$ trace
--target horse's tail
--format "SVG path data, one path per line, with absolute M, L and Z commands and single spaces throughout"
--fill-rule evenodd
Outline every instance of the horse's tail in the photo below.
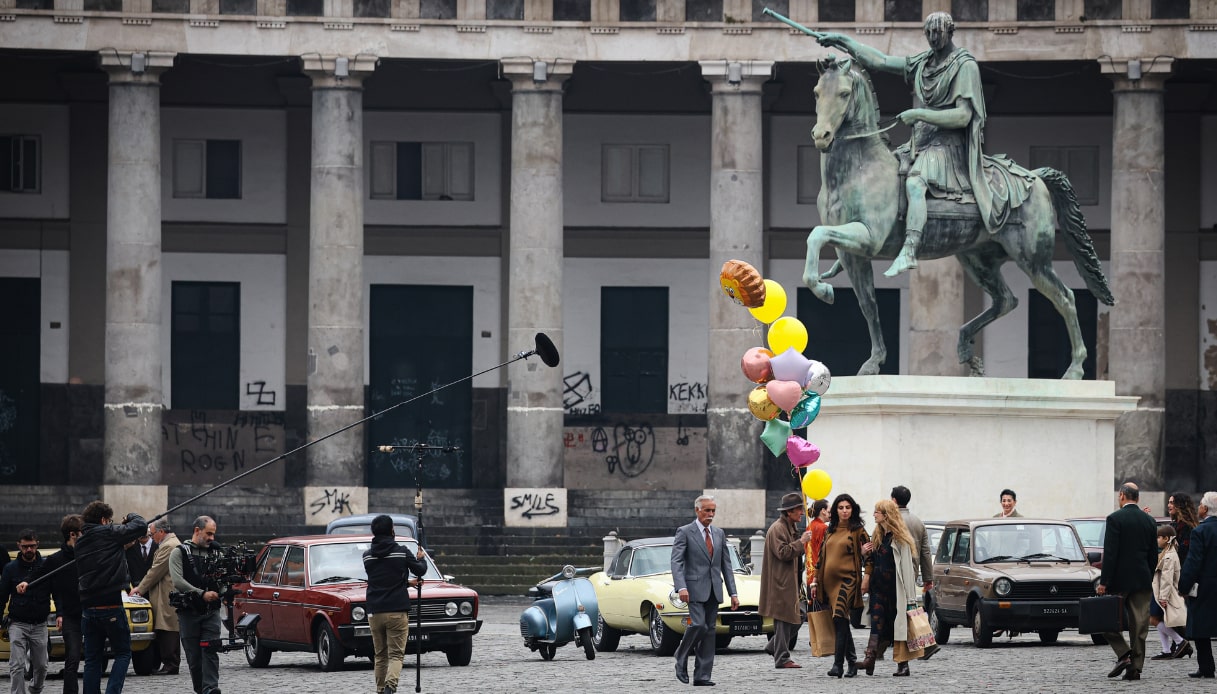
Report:
M 1104 275 L 1091 238 L 1088 233 L 1085 221 L 1072 186 L 1064 172 L 1048 167 L 1043 167 L 1031 172 L 1044 182 L 1050 193 L 1060 229 L 1064 231 L 1064 241 L 1072 256 L 1075 264 L 1082 276 L 1088 288 L 1098 300 L 1107 305 L 1114 305 L 1115 301 Z

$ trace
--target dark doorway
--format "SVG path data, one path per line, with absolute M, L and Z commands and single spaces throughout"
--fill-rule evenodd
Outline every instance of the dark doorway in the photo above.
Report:
M 1072 361 L 1071 346 L 1067 329 L 1063 320 L 1052 303 L 1037 290 L 1031 288 L 1029 295 L 1028 340 L 1028 378 L 1060 379 Z M 1095 380 L 1095 369 L 1097 318 L 1097 300 L 1089 290 L 1073 289 L 1078 319 L 1087 353 L 1083 366 L 1085 380 Z
M 40 278 L 0 278 L 0 343 L 3 347 L 4 358 L 0 360 L 0 484 L 39 484 L 39 461 L 40 317 Z
M 830 305 L 815 298 L 808 289 L 800 287 L 797 293 L 797 317 L 808 330 L 808 345 L 803 354 L 809 358 L 824 363 L 834 376 L 854 376 L 870 355 L 871 344 L 866 320 L 860 310 L 855 292 L 850 288 L 834 288 L 835 302 Z M 900 289 L 876 289 L 876 299 L 887 356 L 880 370 L 881 374 L 899 374 Z
M 615 413 L 667 413 L 669 308 L 667 287 L 601 287 L 601 366 L 604 374 L 601 380 L 602 411 Z
M 375 412 L 409 400 L 435 388 L 469 376 L 472 370 L 473 287 L 469 286 L 373 285 L 371 289 L 370 332 L 370 409 Z M 402 406 L 369 424 L 369 441 L 373 447 L 382 445 L 411 446 L 417 444 L 461 447 L 457 452 L 432 451 L 424 455 L 421 479 L 425 487 L 468 488 L 472 483 L 471 435 L 472 384 L 467 380 Z M 413 452 L 403 450 L 389 454 L 371 453 L 368 468 L 368 487 L 414 487 L 419 461 Z

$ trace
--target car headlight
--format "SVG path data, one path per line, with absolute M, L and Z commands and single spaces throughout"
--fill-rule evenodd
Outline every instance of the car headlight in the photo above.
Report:
M 458 613 L 458 606 L 456 602 L 448 602 L 445 606 L 445 614 L 449 617 L 455 617 Z
M 1096 594 L 1098 593 L 1098 588 L 1100 584 L 1101 579 L 1100 578 L 1096 578 L 1093 582 L 1093 589 Z
M 351 613 L 352 616 L 352 620 L 357 622 L 364 621 L 366 617 L 366 612 L 363 606 L 354 606 Z
M 473 612 L 473 605 L 470 601 L 465 601 L 460 603 L 459 610 L 461 615 L 466 616 L 470 616 Z
M 136 609 L 130 610 L 130 619 L 133 624 L 145 624 L 151 622 L 151 612 L 149 609 Z
M 53 629 L 57 628 L 57 615 L 55 612 L 51 612 L 46 619 L 46 623 L 47 627 Z
M 689 604 L 681 600 L 677 591 L 673 590 L 668 596 L 669 602 L 673 608 L 680 609 L 685 609 Z
M 1011 592 L 1013 585 L 1010 579 L 1003 577 L 996 580 L 994 584 L 994 589 L 997 595 L 1002 596 L 1007 596 Z

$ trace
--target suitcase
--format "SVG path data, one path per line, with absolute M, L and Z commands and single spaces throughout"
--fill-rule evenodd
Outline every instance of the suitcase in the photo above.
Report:
M 1079 599 L 1078 628 L 1080 634 L 1090 634 L 1110 632 L 1119 632 L 1125 629 L 1123 598 L 1117 595 L 1106 595 Z

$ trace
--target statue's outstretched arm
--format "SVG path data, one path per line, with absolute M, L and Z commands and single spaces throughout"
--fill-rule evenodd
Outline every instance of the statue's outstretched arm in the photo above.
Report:
M 903 75 L 906 69 L 907 59 L 887 55 L 872 47 L 861 43 L 852 38 L 839 33 L 826 33 L 817 38 L 818 42 L 822 45 L 844 51 L 856 60 L 866 69 L 888 72 Z

